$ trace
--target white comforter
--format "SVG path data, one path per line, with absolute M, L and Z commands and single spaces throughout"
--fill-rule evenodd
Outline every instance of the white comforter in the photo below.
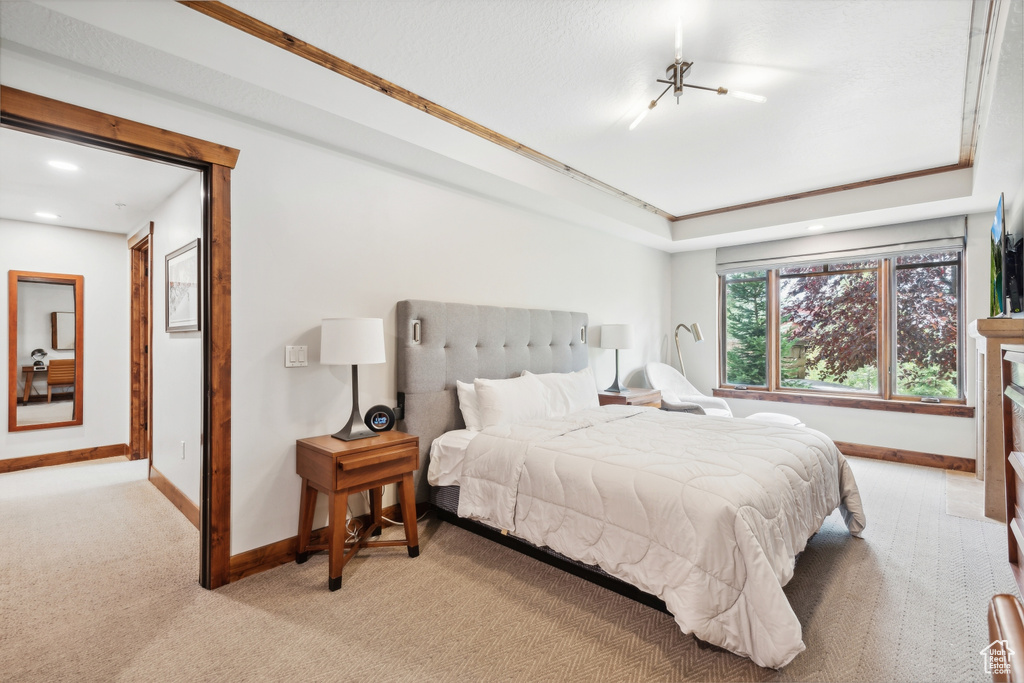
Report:
M 459 516 L 475 518 L 603 570 L 663 599 L 682 631 L 747 657 L 763 667 L 782 668 L 804 649 L 800 624 L 782 589 L 793 576 L 796 555 L 834 509 L 840 507 L 850 533 L 857 537 L 865 525 L 859 494 L 849 465 L 830 439 L 814 430 L 723 417 L 699 416 L 624 406 L 606 406 L 560 418 L 487 428 L 471 441 L 462 470 Z

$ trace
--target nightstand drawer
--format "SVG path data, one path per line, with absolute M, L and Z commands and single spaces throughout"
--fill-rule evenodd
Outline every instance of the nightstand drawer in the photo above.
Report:
M 418 463 L 418 448 L 412 447 L 398 447 L 386 449 L 380 449 L 361 457 L 343 458 L 338 458 L 336 488 L 349 488 L 417 469 Z

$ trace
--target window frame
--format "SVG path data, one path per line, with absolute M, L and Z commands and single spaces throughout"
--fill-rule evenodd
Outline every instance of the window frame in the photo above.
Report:
M 901 412 L 914 412 L 973 417 L 974 408 L 966 405 L 965 349 L 966 345 L 966 247 L 948 248 L 892 253 L 876 257 L 877 262 L 877 320 L 879 390 L 877 395 L 851 391 L 821 391 L 782 386 L 780 353 L 781 347 L 781 271 L 786 265 L 765 267 L 767 283 L 766 378 L 765 387 L 727 383 L 727 312 L 726 308 L 728 273 L 719 274 L 718 298 L 719 324 L 718 376 L 719 386 L 713 394 L 724 397 L 886 410 Z M 895 381 L 897 368 L 896 321 L 897 304 L 896 273 L 899 268 L 953 265 L 958 266 L 957 289 L 957 398 L 921 397 L 896 393 Z M 926 254 L 930 251 L 937 253 L 956 252 L 957 260 L 897 266 L 896 261 L 899 257 L 914 254 Z M 824 260 L 805 264 L 816 266 L 825 265 Z

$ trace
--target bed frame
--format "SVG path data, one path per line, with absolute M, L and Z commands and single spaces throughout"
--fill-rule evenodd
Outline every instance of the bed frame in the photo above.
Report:
M 457 516 L 459 487 L 429 487 L 426 481 L 427 459 L 431 443 L 444 432 L 465 427 L 458 404 L 455 381 L 471 382 L 476 378 L 500 379 L 516 377 L 526 370 L 534 373 L 569 372 L 588 367 L 587 327 L 589 318 L 585 313 L 483 306 L 415 300 L 399 301 L 396 317 L 399 407 L 399 429 L 419 437 L 420 465 L 417 475 L 418 500 L 426 495 L 441 519 L 456 525 L 663 612 L 668 612 L 662 600 L 602 571 L 599 567 L 580 563 L 550 549 L 537 546 L 480 523 Z

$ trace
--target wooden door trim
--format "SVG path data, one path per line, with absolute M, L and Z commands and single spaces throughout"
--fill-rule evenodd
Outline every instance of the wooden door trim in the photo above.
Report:
M 150 429 L 152 398 L 152 288 L 150 278 L 152 247 L 153 221 L 148 226 L 129 239 L 131 262 L 130 343 L 130 390 L 129 459 L 152 459 L 152 442 Z M 141 295 L 147 303 L 148 313 L 145 325 L 141 319 L 141 310 L 137 305 Z M 145 376 L 145 382 L 136 383 L 136 379 Z
M 237 160 L 239 150 L 0 85 L 0 126 L 115 151 L 143 158 L 156 159 L 202 170 L 205 190 L 203 207 L 205 248 L 203 258 L 207 285 L 203 292 L 206 323 L 202 332 L 204 353 L 202 491 L 200 537 L 200 585 L 212 589 L 228 583 L 230 576 L 231 357 L 230 172 Z

